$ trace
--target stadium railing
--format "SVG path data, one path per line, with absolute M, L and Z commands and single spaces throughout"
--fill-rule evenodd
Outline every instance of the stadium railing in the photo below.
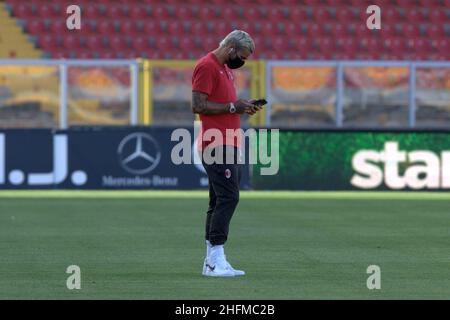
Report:
M 450 123 L 450 62 L 444 62 L 338 61 L 267 61 L 266 66 L 266 88 L 268 104 L 265 125 L 276 127 L 322 127 L 326 128 L 377 127 L 385 128 L 398 127 L 448 127 Z
M 450 123 L 450 62 L 334 61 L 269 61 L 258 60 L 248 62 L 242 70 L 236 70 L 236 83 L 239 97 L 247 99 L 266 97 L 269 103 L 255 118 L 243 117 L 243 126 L 261 126 L 307 128 L 395 128 L 448 127 Z M 14 60 L 0 60 L 0 127 L 37 127 L 64 128 L 74 125 L 191 125 L 195 117 L 190 111 L 191 89 L 191 75 L 195 60 Z
M 139 121 L 139 63 L 135 60 L 25 60 L 14 59 L 10 60 L 0 60 L 0 111 L 1 127 L 51 127 L 64 129 L 71 125 L 137 125 Z M 44 114 L 48 114 L 43 121 L 36 121 Z

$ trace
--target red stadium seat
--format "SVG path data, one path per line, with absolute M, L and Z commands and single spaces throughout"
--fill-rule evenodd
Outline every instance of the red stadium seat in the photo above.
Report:
M 183 37 L 180 42 L 179 45 L 179 46 L 181 50 L 186 52 L 191 50 L 195 48 L 195 43 L 194 39 L 186 37 Z
M 195 21 L 191 23 L 191 34 L 195 35 L 202 34 L 206 29 L 206 24 L 202 21 Z
M 201 46 L 203 51 L 204 49 L 204 52 L 208 52 L 213 50 L 218 47 L 219 43 L 221 39 L 216 37 L 207 36 L 203 38 L 201 38 Z
M 105 59 L 115 59 L 117 56 L 115 51 L 107 50 L 102 51 L 98 52 L 98 58 Z
M 307 17 L 306 10 L 302 7 L 296 6 L 292 8 L 290 9 L 292 10 L 288 10 L 287 15 L 287 20 L 288 18 L 290 22 L 299 23 L 299 22 L 303 22 L 308 19 Z
M 254 24 L 250 22 L 245 22 L 245 21 L 238 24 L 236 24 L 236 29 L 239 29 L 247 32 L 252 35 L 255 35 L 256 31 L 255 30 Z M 223 34 L 222 36 L 224 36 Z
M 174 21 L 170 21 L 168 24 L 168 30 L 169 34 L 173 35 L 177 35 L 182 33 L 183 29 L 182 23 L 176 20 Z
M 331 16 L 329 11 L 328 11 L 326 7 L 316 7 L 313 12 L 314 20 L 318 22 L 322 23 L 325 21 L 329 21 L 331 20 Z
M 337 8 L 336 15 L 336 19 L 341 23 L 347 23 L 351 21 L 353 17 L 351 12 L 349 8 L 347 7 L 339 7 L 341 8 Z
M 113 32 L 114 32 L 113 25 L 112 21 L 108 19 L 104 20 L 98 20 L 96 21 L 97 27 L 96 26 L 97 31 L 101 34 L 109 34 Z
M 150 48 L 150 45 L 148 40 L 147 37 L 143 36 L 138 36 L 133 38 L 132 39 L 132 45 L 133 49 L 140 51 L 146 50 Z
M 193 18 L 193 13 L 190 7 L 184 6 L 177 6 L 175 10 L 175 14 L 177 19 L 180 21 L 188 20 Z
M 95 57 L 93 52 L 91 51 L 81 51 L 76 53 L 76 58 L 81 59 L 93 59 Z
M 79 36 L 71 34 L 62 37 L 63 48 L 71 50 L 70 49 L 78 48 L 80 45 L 80 40 Z
M 95 4 L 90 3 L 82 7 L 82 14 L 84 18 L 93 19 L 101 18 L 103 16 L 103 12 L 100 10 L 100 6 L 95 5 Z
M 411 38 L 416 38 L 418 37 L 420 33 L 419 32 L 419 28 L 414 24 L 407 24 L 403 29 L 403 33 L 406 37 Z
M 129 14 L 130 18 L 134 20 L 145 19 L 151 16 L 151 11 L 148 7 L 140 5 L 134 5 L 130 7 Z
M 326 0 L 324 1 L 328 4 L 327 5 L 336 7 L 346 5 L 346 1 L 344 0 Z
M 412 9 L 407 11 L 406 13 L 406 17 L 409 23 L 417 23 L 417 21 L 422 21 L 424 17 L 421 10 L 414 8 Z
M 60 33 L 68 32 L 65 20 L 50 20 L 51 24 L 50 27 L 50 31 L 55 34 L 62 34 Z
M 294 37 L 298 36 L 300 32 L 300 28 L 298 24 L 294 22 L 290 22 L 286 24 L 285 25 L 285 32 L 288 36 L 293 37 Z
M 383 59 L 387 57 L 417 59 L 426 57 L 440 59 L 448 57 L 448 40 L 450 33 L 448 10 L 450 0 L 394 0 L 382 6 L 382 30 L 367 30 L 365 22 L 367 18 L 365 8 L 374 1 L 364 0 L 253 0 L 248 1 L 228 0 L 211 0 L 208 4 L 200 0 L 96 0 L 77 0 L 82 9 L 82 31 L 68 31 L 65 25 L 65 12 L 66 2 L 59 0 L 46 1 L 40 0 L 6 0 L 14 15 L 20 18 L 25 31 L 37 37 L 39 46 L 45 50 L 46 56 L 64 55 L 70 57 L 83 55 L 83 51 L 90 51 L 95 58 L 137 56 L 167 58 L 197 58 L 214 49 L 227 33 L 234 29 L 242 29 L 250 33 L 256 41 L 256 56 L 266 57 L 307 59 L 327 57 L 333 59 L 345 57 Z M 61 48 L 79 46 L 73 53 Z
M 316 48 L 318 48 L 319 51 L 324 54 L 330 53 L 335 50 L 335 44 L 334 39 L 330 38 L 326 37 L 328 38 L 316 38 L 314 44 Z
M 124 9 L 121 5 L 111 5 L 111 4 L 106 7 L 106 15 L 110 18 L 114 19 L 118 19 L 126 17 L 126 15 Z
M 207 21 L 218 18 L 218 13 L 215 7 L 207 6 L 202 6 L 199 10 L 199 18 L 204 21 Z
M 30 20 L 26 25 L 26 29 L 30 34 L 37 35 L 43 34 L 47 29 L 45 24 L 44 21 L 40 20 Z
M 102 41 L 100 37 L 96 35 L 89 35 L 86 40 L 86 44 L 87 48 L 92 49 L 97 49 L 101 47 L 102 47 Z
M 360 39 L 360 48 L 365 52 L 377 52 L 379 48 L 379 44 L 377 40 L 373 38 L 362 38 L 364 39 Z
M 401 20 L 401 16 L 398 11 L 395 7 L 389 7 L 383 11 L 382 14 L 382 19 L 389 23 L 390 22 L 398 22 Z
M 443 31 L 440 25 L 433 24 L 429 26 L 427 30 L 427 34 L 432 38 L 435 38 L 443 36 Z
M 166 19 L 168 18 L 170 14 L 169 15 L 169 10 L 167 7 L 163 6 L 157 6 L 153 11 L 153 16 L 159 20 L 162 19 Z
M 119 32 L 123 35 L 134 35 L 139 33 L 138 26 L 137 22 L 127 19 L 122 19 L 118 25 L 117 32 Z
M 61 13 L 57 11 L 56 11 L 54 6 L 47 4 L 44 3 L 37 6 L 37 11 L 38 15 L 42 18 L 52 18 L 56 17 Z
M 114 35 L 109 38 L 110 47 L 115 50 L 118 51 L 125 50 L 129 48 L 124 37 L 120 35 Z
M 384 47 L 388 53 L 402 53 L 405 47 L 404 43 L 402 38 L 396 37 L 391 37 L 393 38 L 388 38 L 384 39 Z
M 28 4 L 18 3 L 13 6 L 13 14 L 18 17 L 20 18 L 27 19 L 33 16 L 34 13 L 31 6 Z
M 357 52 L 357 46 L 355 38 L 349 37 L 340 37 L 336 39 L 336 50 L 342 52 L 342 53 L 346 53 L 351 55 Z
M 58 47 L 54 36 L 50 35 L 43 35 L 39 37 L 39 44 L 41 48 L 47 51 L 55 51 L 57 48 Z
M 261 32 L 266 36 L 272 37 L 276 39 L 279 34 L 278 30 L 277 30 L 275 25 L 271 22 L 267 22 L 262 24 L 261 25 Z
M 319 25 L 320 24 L 313 23 L 309 23 L 311 24 L 304 24 L 305 28 L 306 26 L 307 34 L 311 37 L 313 38 L 324 35 L 323 34 L 321 28 Z
M 162 36 L 160 36 L 156 38 L 155 41 L 156 48 L 162 50 L 167 50 L 170 48 L 171 44 L 171 43 L 168 37 Z
M 244 15 L 244 19 L 248 21 L 260 21 L 261 17 L 262 18 L 259 10 L 253 6 L 246 6 L 248 7 L 244 8 L 243 15 Z
M 331 28 L 330 32 L 336 37 L 342 35 L 347 35 L 345 34 L 349 31 L 345 29 L 345 24 L 339 23 L 335 23 L 337 24 L 331 24 Z
M 268 16 L 269 20 L 277 22 L 280 21 L 284 21 L 282 20 L 286 19 L 285 8 L 284 8 L 277 6 L 270 6 L 268 10 Z
M 413 7 L 417 5 L 417 2 L 414 0 L 396 0 L 398 5 L 399 6 L 404 8 L 408 8 Z
M 435 8 L 430 10 L 430 20 L 434 23 L 439 23 L 442 21 L 446 20 L 448 21 L 443 10 L 440 8 Z
M 237 18 L 238 15 L 234 8 L 230 6 L 226 6 L 221 12 L 221 18 L 225 21 L 232 21 L 232 20 Z
M 159 34 L 160 30 L 159 22 L 158 24 L 157 22 L 150 20 L 146 20 L 144 23 L 144 33 L 146 33 L 148 35 L 154 35 Z
M 446 56 L 448 59 L 450 56 L 450 50 L 449 43 L 448 39 L 444 38 L 440 38 L 433 41 L 435 47 L 440 54 Z
M 311 44 L 309 39 L 305 38 L 301 38 L 301 39 L 294 41 L 294 50 L 297 52 L 302 54 L 307 52 L 311 51 Z

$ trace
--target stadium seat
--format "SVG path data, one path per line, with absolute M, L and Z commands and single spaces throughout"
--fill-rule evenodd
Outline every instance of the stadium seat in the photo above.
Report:
M 62 43 L 64 48 L 69 50 L 74 48 L 78 48 L 80 45 L 80 37 L 79 37 L 76 35 L 70 35 L 69 33 L 69 35 L 62 37 L 61 36 Z
M 117 51 L 120 51 L 128 49 L 129 47 L 125 38 L 121 35 L 114 35 L 109 37 L 109 41 L 110 45 L 111 48 Z
M 177 6 L 175 10 L 175 13 L 176 17 L 179 21 L 183 21 L 188 20 L 194 18 L 193 12 L 190 7 L 184 6 Z
M 97 49 L 101 47 L 102 45 L 102 41 L 100 37 L 96 35 L 91 35 L 87 37 L 86 42 L 86 47 L 90 49 Z
M 174 21 L 172 21 L 168 22 L 168 33 L 172 35 L 178 35 L 182 33 L 183 31 L 183 27 L 180 21 L 176 20 Z
M 149 49 L 150 45 L 150 43 L 147 38 L 148 37 L 142 36 L 132 37 L 132 48 L 138 51 L 143 51 Z
M 45 50 L 48 51 L 56 51 L 57 47 L 58 47 L 57 44 L 55 37 L 54 37 L 50 35 L 41 35 L 43 36 L 39 37 L 39 46 Z
M 147 6 L 137 5 L 132 5 L 129 11 L 129 17 L 134 20 L 146 19 L 147 18 L 151 17 L 152 13 L 151 8 Z
M 125 8 L 120 5 L 108 5 L 106 11 L 106 16 L 112 19 L 119 19 L 124 18 L 127 16 L 124 10 L 124 9 Z
M 154 35 L 159 34 L 160 30 L 160 26 L 157 22 L 153 21 L 149 20 L 151 21 L 145 21 L 144 24 L 144 33 L 148 35 Z
M 23 19 L 27 19 L 31 17 L 33 14 L 31 6 L 21 3 L 17 3 L 13 5 L 12 10 L 14 15 L 18 17 Z
M 59 16 L 60 14 L 60 12 L 58 12 L 56 7 L 52 5 L 43 3 L 38 6 L 37 7 L 37 14 L 42 18 L 54 18 Z
M 369 31 L 364 23 L 367 18 L 366 7 L 372 3 L 368 0 L 263 0 L 239 1 L 213 0 L 206 4 L 200 0 L 131 0 L 123 1 L 101 0 L 95 1 L 81 0 L 77 2 L 82 8 L 83 23 L 81 31 L 69 32 L 65 26 L 65 19 L 61 14 L 67 4 L 62 0 L 43 1 L 39 0 L 6 0 L 7 6 L 27 33 L 36 37 L 38 45 L 43 48 L 46 56 L 68 55 L 81 56 L 83 51 L 95 50 L 92 55 L 99 57 L 129 57 L 134 49 L 139 56 L 156 57 L 197 57 L 214 48 L 225 35 L 234 29 L 243 29 L 250 33 L 256 41 L 256 56 L 267 57 L 275 55 L 279 58 L 290 57 L 309 59 L 316 56 L 360 58 L 369 56 L 378 59 L 387 57 L 448 58 L 448 40 L 450 36 L 449 12 L 450 0 L 394 0 L 382 8 L 382 30 Z M 62 49 L 77 43 L 81 50 L 71 54 Z M 104 48 L 117 50 L 116 54 L 108 54 Z M 78 41 L 74 41 L 73 36 L 79 37 Z M 309 50 L 308 55 L 300 50 Z
M 43 20 L 33 20 L 25 24 L 25 30 L 29 33 L 33 35 L 39 35 L 44 33 L 47 29 L 46 25 Z
M 86 5 L 82 7 L 83 17 L 90 19 L 96 19 L 102 17 L 104 12 L 101 11 L 100 6 L 95 5 L 90 3 L 91 4 Z

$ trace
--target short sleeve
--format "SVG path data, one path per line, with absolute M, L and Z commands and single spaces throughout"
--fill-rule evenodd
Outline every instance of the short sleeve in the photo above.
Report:
M 205 63 L 196 66 L 193 73 L 192 80 L 192 91 L 197 91 L 211 95 L 214 87 L 215 81 L 214 68 Z

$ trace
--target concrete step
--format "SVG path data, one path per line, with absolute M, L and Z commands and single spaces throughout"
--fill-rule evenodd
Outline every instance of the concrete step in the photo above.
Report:
M 39 58 L 43 56 L 43 52 L 40 50 L 34 47 L 27 34 L 22 31 L 15 18 L 10 16 L 4 4 L 0 2 L 0 58 Z

